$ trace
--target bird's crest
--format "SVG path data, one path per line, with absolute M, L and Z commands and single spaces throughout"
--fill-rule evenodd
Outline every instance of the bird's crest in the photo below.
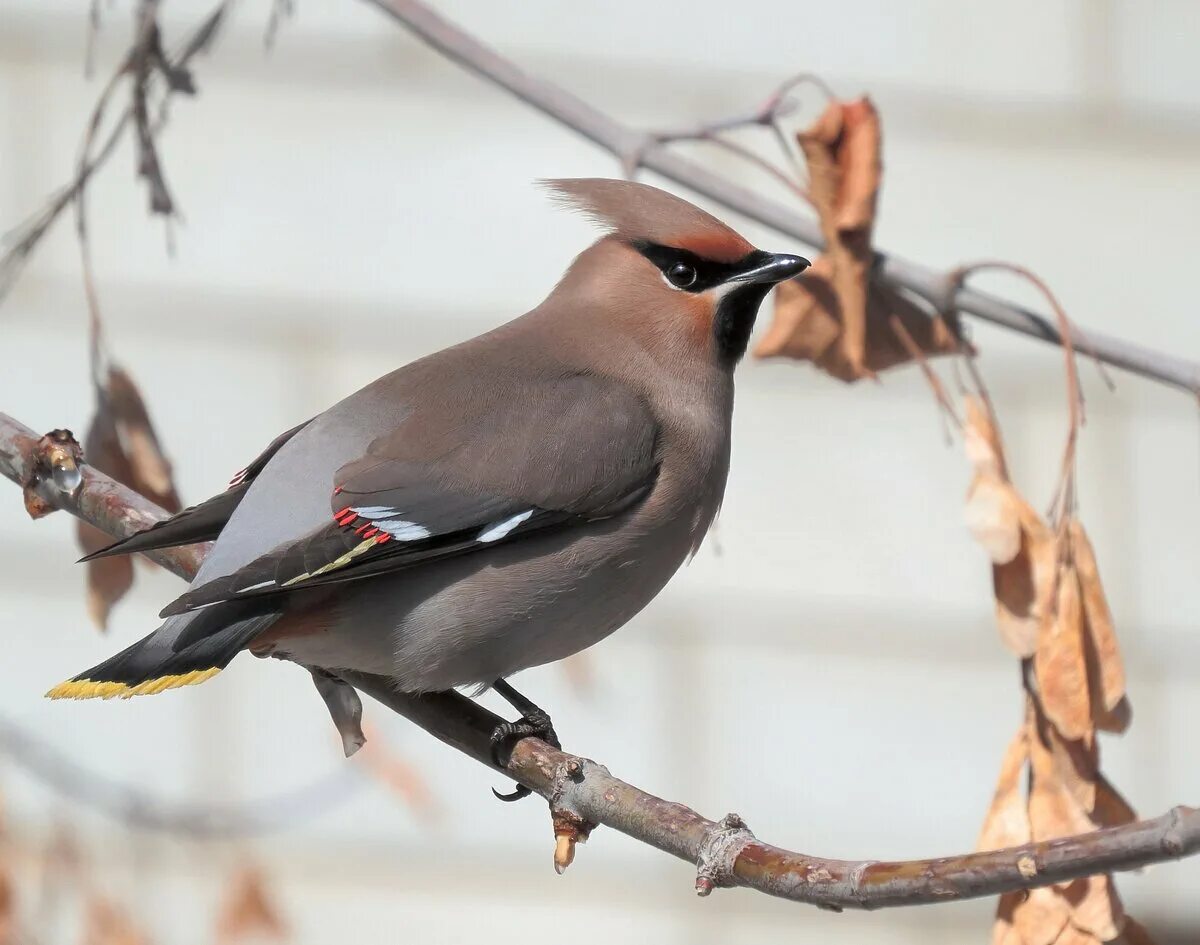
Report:
M 559 202 L 582 213 L 621 239 L 654 243 L 688 250 L 703 258 L 721 262 L 733 262 L 753 251 L 754 247 L 729 226 L 689 202 L 650 185 L 621 180 L 600 178 L 546 180 L 541 182 Z

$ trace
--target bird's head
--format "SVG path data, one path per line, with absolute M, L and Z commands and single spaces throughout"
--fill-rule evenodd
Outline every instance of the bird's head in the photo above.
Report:
M 691 203 L 652 186 L 622 180 L 587 178 L 551 180 L 544 183 L 561 202 L 582 212 L 607 230 L 607 235 L 579 256 L 557 291 L 586 299 L 589 304 L 620 320 L 627 330 L 678 351 L 681 346 L 715 359 L 721 366 L 732 367 L 744 355 L 760 304 L 774 284 L 801 274 L 810 264 L 800 256 L 759 251 L 733 229 Z

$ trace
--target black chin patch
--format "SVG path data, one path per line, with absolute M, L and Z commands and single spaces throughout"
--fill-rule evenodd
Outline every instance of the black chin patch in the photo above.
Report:
M 761 303 L 773 285 L 761 283 L 751 283 L 736 288 L 726 294 L 719 303 L 714 322 L 714 334 L 718 356 L 722 362 L 730 366 L 736 364 L 745 354 Z

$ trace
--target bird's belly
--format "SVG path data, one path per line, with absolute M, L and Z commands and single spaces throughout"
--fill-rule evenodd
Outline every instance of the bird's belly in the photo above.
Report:
M 462 685 L 486 684 L 526 668 L 564 658 L 601 640 L 629 620 L 656 596 L 687 556 L 691 543 L 688 515 L 659 524 L 611 520 L 563 533 L 537 537 L 387 577 L 348 584 L 323 621 L 328 629 L 281 641 L 280 650 L 299 662 L 335 669 L 352 669 L 389 675 L 406 691 L 442 690 Z

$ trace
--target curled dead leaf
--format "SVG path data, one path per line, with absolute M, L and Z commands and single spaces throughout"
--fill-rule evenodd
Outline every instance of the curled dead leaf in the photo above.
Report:
M 964 416 L 963 433 L 965 450 L 969 461 L 978 474 L 991 474 L 1007 482 L 1009 478 L 999 429 L 989 408 L 979 397 L 967 394 L 964 398 Z
M 1080 739 L 1092 734 L 1092 714 L 1088 678 L 1084 622 L 1078 574 L 1073 564 L 1068 562 L 1060 568 L 1054 606 L 1043 617 L 1034 660 L 1035 671 L 1042 705 L 1047 717 L 1065 738 Z
M 1128 724 L 1128 711 L 1117 712 L 1126 695 L 1126 679 L 1118 642 L 1110 611 L 1101 581 L 1093 548 L 1082 524 L 1077 519 L 1070 523 L 1070 535 L 1081 587 L 1084 612 L 1093 663 L 1092 670 L 1097 725 L 1107 730 L 1121 732 Z
M 1018 657 L 1024 659 L 1034 655 L 1041 627 L 1049 607 L 1052 594 L 1055 559 L 1055 545 L 1052 533 L 1028 504 L 1015 493 L 1020 524 L 1020 544 L 1016 556 L 1010 561 L 993 565 L 993 581 L 997 627 L 1002 641 Z
M 999 899 L 996 918 L 993 928 L 992 941 L 991 945 L 1024 945 L 1023 941 L 1014 924 L 1014 911 L 1024 897 L 1024 892 L 1013 892 L 1002 895 Z
M 1022 530 L 1019 499 L 1011 485 L 993 474 L 977 474 L 969 490 L 964 514 L 967 526 L 972 535 L 996 565 L 1010 564 L 1020 552 L 1022 543 Z
M 1110 875 L 1099 875 L 1081 879 L 1056 887 L 1070 907 L 1070 922 L 1076 928 L 1091 935 L 1099 942 L 1107 942 L 1117 937 L 1125 922 L 1124 910 Z
M 1100 945 L 1100 941 L 1090 933 L 1076 927 L 1069 921 L 1063 929 L 1054 945 Z
M 1097 827 L 1111 827 L 1120 826 L 1134 822 L 1138 817 L 1132 807 L 1102 773 L 1096 775 L 1096 796 L 1092 816 Z
M 1049 724 L 1042 716 L 1038 725 L 1030 730 L 1029 743 L 1031 772 L 1029 798 L 1029 814 L 1033 841 L 1039 842 L 1091 831 L 1095 826 L 1088 811 L 1080 802 L 1077 796 L 1078 792 L 1070 790 L 1063 782 L 1060 768 L 1052 750 L 1047 743 Z
M 1045 725 L 1044 732 L 1055 766 L 1055 774 L 1065 790 L 1069 792 L 1084 811 L 1091 814 L 1096 806 L 1099 772 L 1099 747 L 1094 735 L 1078 739 L 1066 739 L 1051 725 Z
M 874 105 L 866 97 L 851 101 L 832 101 L 814 123 L 796 136 L 809 171 L 809 192 L 819 217 L 827 248 L 801 280 L 792 280 L 777 287 L 774 321 L 753 351 L 757 357 L 784 356 L 811 362 L 847 383 L 912 360 L 908 348 L 891 323 L 895 319 L 920 351 L 931 355 L 961 350 L 958 327 L 943 319 L 931 319 L 918 305 L 897 290 L 871 279 L 873 260 L 871 240 L 882 173 L 881 123 Z
M 176 512 L 182 507 L 171 477 L 171 468 L 162 451 L 143 399 L 129 374 L 114 366 L 109 370 L 104 388 L 97 391 L 96 411 L 84 441 L 84 459 L 92 466 L 172 512 Z M 132 557 L 120 556 L 88 562 L 87 601 L 90 616 L 101 630 L 106 629 L 111 610 L 132 586 L 134 578 Z M 111 544 L 112 539 L 97 529 L 80 521 L 77 533 L 79 546 L 87 555 Z
M 1029 754 L 1027 727 L 1024 722 L 1005 752 L 992 802 L 975 847 L 980 850 L 991 850 L 1028 843 L 1032 837 L 1022 776 L 1025 772 Z
M 1052 887 L 1040 887 L 1029 891 L 1015 906 L 1013 912 L 1013 924 L 1024 945 L 1054 945 L 1068 922 L 1070 913 L 1067 903 Z

